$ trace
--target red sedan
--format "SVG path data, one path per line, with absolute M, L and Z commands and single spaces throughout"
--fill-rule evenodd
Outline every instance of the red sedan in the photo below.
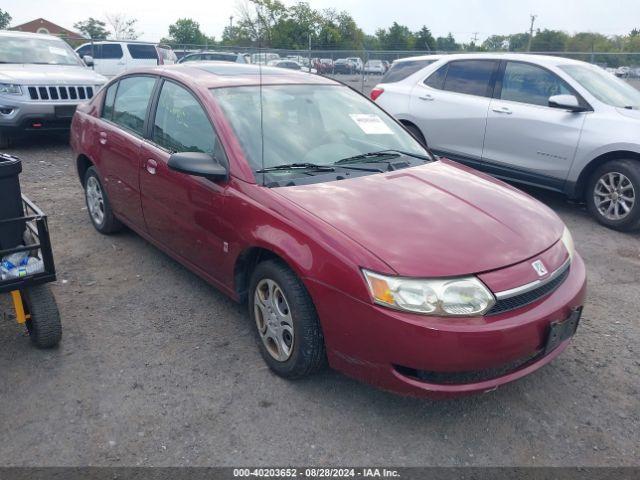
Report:
M 71 140 L 92 223 L 99 232 L 109 235 L 125 225 L 239 302 L 247 302 L 263 357 L 276 374 L 288 378 L 307 376 L 328 364 L 341 372 L 388 390 L 410 395 L 440 397 L 490 390 L 529 373 L 551 361 L 566 348 L 577 327 L 585 295 L 585 267 L 564 224 L 550 209 L 511 186 L 448 160 L 434 158 L 390 116 L 366 98 L 339 83 L 318 76 L 253 65 L 194 63 L 132 71 L 113 79 L 90 101 L 79 108 L 73 119 Z

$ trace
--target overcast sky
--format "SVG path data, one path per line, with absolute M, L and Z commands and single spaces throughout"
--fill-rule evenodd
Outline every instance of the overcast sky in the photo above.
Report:
M 309 0 L 310 5 L 316 9 L 333 8 L 348 11 L 367 33 L 374 33 L 376 29 L 389 26 L 394 20 L 415 30 L 426 24 L 437 37 L 452 32 L 459 42 L 468 42 L 476 31 L 481 40 L 492 34 L 505 34 L 526 31 L 529 27 L 529 14 L 537 14 L 536 27 L 565 30 L 570 33 L 581 31 L 594 31 L 610 35 L 627 33 L 635 27 L 640 29 L 640 0 L 385 0 Z M 2 0 L 0 8 L 12 14 L 14 26 L 41 16 L 72 30 L 74 23 L 90 16 L 103 19 L 105 13 L 124 13 L 139 20 L 139 30 L 143 32 L 141 39 L 155 41 L 167 35 L 168 26 L 179 18 L 192 18 L 199 22 L 204 33 L 220 39 L 224 26 L 229 23 L 229 16 L 238 14 L 238 0 L 181 1 L 135 0 L 51 0 L 47 1 L 27 0 Z M 297 2 L 284 0 L 287 5 Z

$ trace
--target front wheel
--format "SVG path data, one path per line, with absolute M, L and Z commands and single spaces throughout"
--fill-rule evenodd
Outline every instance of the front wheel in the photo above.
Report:
M 256 326 L 260 351 L 266 363 L 279 376 L 290 379 L 305 377 L 322 369 L 326 363 L 326 357 L 324 340 L 317 313 L 308 292 L 298 277 L 284 263 L 274 260 L 267 260 L 258 265 L 252 275 L 249 294 L 249 313 Z
M 640 192 L 640 162 L 632 160 L 623 159 L 610 161 L 597 168 L 592 175 L 588 184 L 586 199 L 588 209 L 598 222 L 610 228 L 621 231 L 631 231 L 640 227 L 640 200 L 638 196 Z

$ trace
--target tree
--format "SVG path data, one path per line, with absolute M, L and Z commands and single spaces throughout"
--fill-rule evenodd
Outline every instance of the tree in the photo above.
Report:
M 509 47 L 508 45 L 509 51 L 525 51 L 528 45 L 530 35 L 527 33 L 517 33 L 508 36 Z
M 140 37 L 143 33 L 136 30 L 137 19 L 129 18 L 123 14 L 108 14 L 104 16 L 113 31 L 113 34 L 116 40 L 134 40 Z
M 376 33 L 380 43 L 380 47 L 384 50 L 408 50 L 413 49 L 415 42 L 415 38 L 407 26 L 401 25 L 394 21 L 391 27 L 387 30 L 383 29 L 379 29 Z
M 421 50 L 432 51 L 436 50 L 436 41 L 431 32 L 430 29 L 425 26 L 423 26 L 419 31 L 414 34 L 415 39 L 414 48 L 417 50 Z
M 498 35 L 492 35 L 486 39 L 482 44 L 482 49 L 489 51 L 505 51 L 509 49 L 510 44 L 508 36 Z
M 538 30 L 532 40 L 531 50 L 535 52 L 555 52 L 564 51 L 568 39 L 568 35 L 562 31 L 545 29 L 546 30 Z
M 0 10 L 0 30 L 5 29 L 8 27 L 12 19 L 11 15 L 7 12 L 1 9 Z
M 90 17 L 83 21 L 76 22 L 73 27 L 82 33 L 92 39 L 98 40 L 102 40 L 107 39 L 110 33 L 106 28 L 106 23 L 92 17 Z
M 438 37 L 436 40 L 436 46 L 438 51 L 449 52 L 461 50 L 461 46 L 457 43 L 455 39 L 450 32 L 446 37 Z
M 175 23 L 169 26 L 169 38 L 160 40 L 162 43 L 166 43 L 186 45 L 203 45 L 211 43 L 210 39 L 201 31 L 199 23 L 191 19 L 183 18 L 177 20 Z

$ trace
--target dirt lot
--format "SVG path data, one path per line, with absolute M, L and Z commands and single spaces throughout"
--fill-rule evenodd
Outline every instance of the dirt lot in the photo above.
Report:
M 330 371 L 294 384 L 275 377 L 261 362 L 244 306 L 239 306 L 129 231 L 109 238 L 99 235 L 90 225 L 68 146 L 59 140 L 18 145 L 12 152 L 24 159 L 23 190 L 49 214 L 60 280 L 54 286 L 64 321 L 64 338 L 60 348 L 49 352 L 33 349 L 21 328 L 7 314 L 0 324 L 0 465 L 227 465 L 344 464 L 367 465 L 640 465 L 640 236 L 617 233 L 597 226 L 580 206 L 569 204 L 561 197 L 536 191 L 531 193 L 557 211 L 573 231 L 577 247 L 585 259 L 589 274 L 589 293 L 582 325 L 570 348 L 554 362 L 526 378 L 488 394 L 445 402 L 408 399 L 381 392 Z

